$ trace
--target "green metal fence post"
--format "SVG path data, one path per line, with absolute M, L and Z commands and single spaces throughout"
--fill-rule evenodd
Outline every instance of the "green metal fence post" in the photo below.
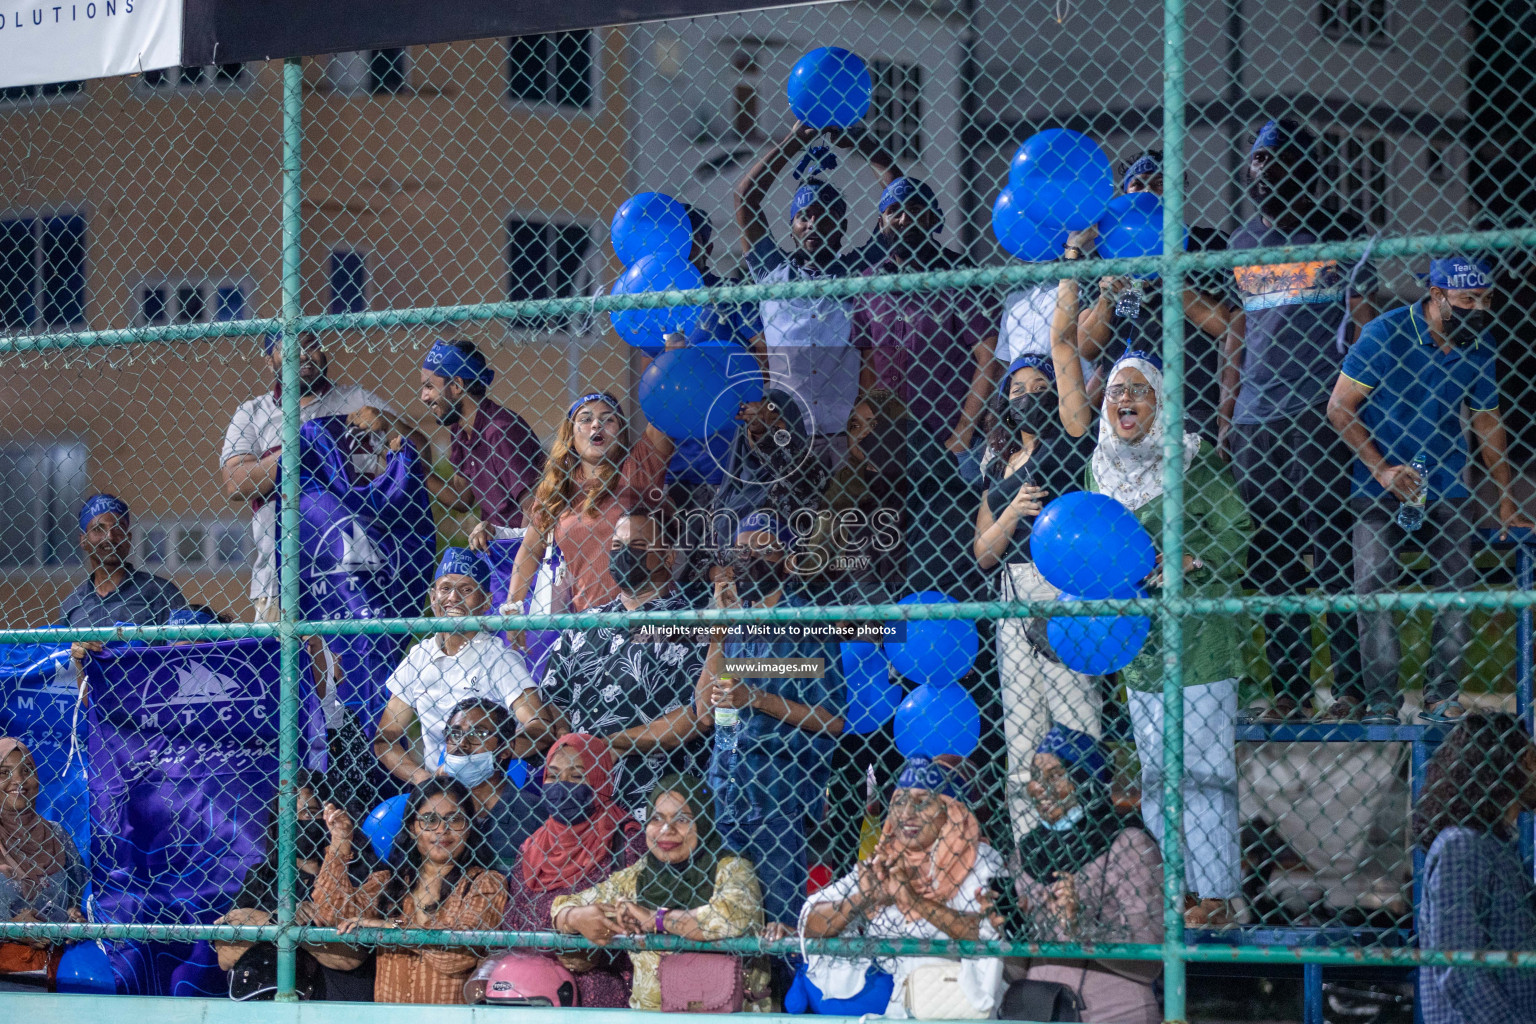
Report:
M 1163 164 L 1164 202 L 1162 290 L 1164 385 L 1159 401 L 1164 424 L 1163 567 L 1163 605 L 1160 614 L 1164 654 L 1162 763 L 1164 852 L 1164 1019 L 1172 1023 L 1186 1020 L 1183 901 L 1186 888 L 1183 845 L 1184 712 L 1182 651 L 1183 613 L 1175 604 L 1183 597 L 1183 489 L 1184 347 L 1183 270 L 1171 260 L 1182 253 L 1184 245 L 1183 151 L 1185 132 L 1184 0 L 1165 0 Z
M 302 144 L 303 79 L 301 58 L 289 58 L 283 65 L 283 114 L 281 300 L 283 326 L 281 355 L 282 409 L 281 491 L 280 654 L 278 886 L 278 1000 L 294 1001 L 296 944 L 290 930 L 294 920 L 297 717 L 299 686 L 299 650 L 298 511 L 300 344 L 297 320 L 301 314 Z

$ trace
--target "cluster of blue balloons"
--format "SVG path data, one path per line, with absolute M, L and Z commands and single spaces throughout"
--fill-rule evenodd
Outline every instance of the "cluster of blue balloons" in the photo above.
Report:
M 1049 502 L 1036 518 L 1031 535 L 1031 550 L 1041 575 L 1061 591 L 1057 600 L 1132 599 L 1146 596 L 1138 584 L 1156 569 L 1156 551 L 1151 537 L 1128 509 L 1110 496 L 1090 492 L 1073 492 Z M 1150 632 L 1150 619 L 1144 616 L 1123 615 L 1085 617 L 1053 616 L 1047 626 L 1047 636 L 1058 658 L 1069 668 L 1087 674 L 1103 674 L 1127 667 L 1141 650 Z
M 1029 138 L 1018 148 L 1010 166 L 1009 182 L 993 203 L 993 231 L 1003 249 L 1025 262 L 1047 262 L 1061 256 L 1068 234 L 1098 225 L 1097 253 L 1106 258 L 1129 258 L 1162 253 L 1162 203 L 1160 197 L 1147 191 L 1113 198 L 1114 181 L 1111 163 L 1099 145 L 1085 135 L 1068 129 L 1047 129 Z
M 973 621 L 958 619 L 932 619 L 907 621 L 904 641 L 886 643 L 883 651 L 870 643 L 841 643 L 841 658 L 848 698 L 846 729 L 858 735 L 877 730 L 893 717 L 896 747 L 905 756 L 968 755 L 979 745 L 981 711 L 959 680 L 972 669 L 979 650 L 979 638 Z M 945 594 L 928 591 L 907 596 L 899 604 L 908 605 L 955 603 Z M 902 686 L 890 681 L 890 670 L 919 685 L 904 698 Z
M 611 295 L 703 288 L 702 274 L 689 260 L 693 243 L 693 229 L 685 206 L 675 198 L 660 192 L 643 192 L 625 201 L 616 212 L 611 225 L 611 238 L 616 255 L 627 267 L 612 287 Z M 613 312 L 609 315 L 615 331 L 630 344 L 653 354 L 663 349 L 665 336 L 672 333 L 689 334 L 698 324 L 704 310 L 696 306 L 676 306 L 651 309 L 636 309 Z

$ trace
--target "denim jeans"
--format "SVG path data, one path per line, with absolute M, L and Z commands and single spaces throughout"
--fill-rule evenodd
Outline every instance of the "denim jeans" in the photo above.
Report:
M 1429 502 L 1425 522 L 1411 537 L 1414 545 L 1423 545 L 1432 562 L 1427 582 L 1432 589 L 1471 590 L 1476 576 L 1472 561 L 1473 507 L 1465 500 Z M 1353 531 L 1355 587 L 1360 596 L 1390 592 L 1396 585 L 1399 576 L 1398 547 L 1408 536 L 1395 524 L 1396 500 L 1358 498 L 1352 503 L 1358 515 Z M 1359 617 L 1365 681 L 1361 690 L 1344 693 L 1369 703 L 1396 703 L 1399 684 L 1400 651 L 1398 633 L 1391 610 L 1360 611 Z M 1427 704 L 1457 695 L 1464 653 L 1471 632 L 1465 610 L 1446 607 L 1433 615 L 1432 650 L 1424 681 L 1424 699 Z
M 777 817 L 746 823 L 720 823 L 717 827 L 726 846 L 752 861 L 762 892 L 765 921 L 795 925 L 806 896 L 808 878 L 807 851 L 803 820 Z

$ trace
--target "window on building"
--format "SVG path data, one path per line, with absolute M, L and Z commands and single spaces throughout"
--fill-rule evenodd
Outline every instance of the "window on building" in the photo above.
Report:
M 588 109 L 594 100 L 595 84 L 594 34 L 591 29 L 542 35 L 513 37 L 508 41 L 508 97 L 515 101 L 543 103 L 577 109 Z
M 205 66 L 187 66 L 146 71 L 141 77 L 144 86 L 154 90 L 217 88 L 237 87 L 247 84 L 248 77 L 242 62 Z
M 367 91 L 373 95 L 387 95 L 407 92 L 409 85 L 408 51 L 402 47 L 367 51 Z
M 871 107 L 866 122 L 892 153 L 900 159 L 912 160 L 920 158 L 923 145 L 922 126 L 923 109 L 921 96 L 922 68 L 915 64 L 877 59 L 869 63 L 872 82 Z
M 140 566 L 162 572 L 239 569 L 247 562 L 250 532 L 248 526 L 238 521 L 188 521 L 148 521 L 136 524 L 133 533 L 135 560 Z
M 1383 44 L 1391 41 L 1389 0 L 1320 0 L 1318 8 L 1319 26 L 1328 37 L 1343 41 L 1367 44 Z
M 514 218 L 508 221 L 508 298 L 512 301 L 570 297 L 581 293 L 584 271 L 591 249 L 590 230 L 581 224 L 556 224 L 543 221 Z M 552 328 L 565 324 L 570 317 L 528 317 L 516 319 L 514 326 Z
M 83 215 L 64 214 L 47 216 L 0 217 L 0 328 L 16 330 L 37 326 L 66 327 L 84 323 L 86 300 L 86 224 Z
M 1322 163 L 1322 179 L 1330 190 L 1321 197 L 1324 208 L 1334 213 L 1353 212 L 1375 227 L 1385 227 L 1389 219 L 1388 189 L 1391 175 L 1389 139 L 1383 135 L 1364 137 L 1338 132 L 1329 132 L 1324 135 L 1325 157 Z
M 249 279 L 214 278 L 194 274 L 144 281 L 134 291 L 138 312 L 137 323 L 142 326 L 153 326 L 171 323 L 182 324 L 243 319 L 248 316 Z
M 363 253 L 347 250 L 338 250 L 331 253 L 329 268 L 330 298 L 327 309 L 331 314 L 363 312 L 368 308 L 366 295 L 367 277 L 366 259 Z
M 65 82 L 37 85 L 14 86 L 0 89 L 0 101 L 23 101 L 35 99 L 43 99 L 78 95 L 82 92 L 84 83 L 80 81 Z
M 78 510 L 87 495 L 90 482 L 86 464 L 87 447 L 78 441 L 0 442 L 0 568 L 29 568 L 77 565 L 81 559 L 78 543 Z
M 1450 142 L 1430 139 L 1425 148 L 1425 167 L 1426 175 L 1432 184 L 1443 186 L 1451 182 L 1453 174 L 1449 159 Z

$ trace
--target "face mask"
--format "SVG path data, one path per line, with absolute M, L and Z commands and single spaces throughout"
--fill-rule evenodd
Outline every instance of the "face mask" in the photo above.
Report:
M 1289 214 L 1299 214 L 1303 212 L 1299 200 L 1305 189 L 1295 173 L 1277 161 L 1272 161 L 1266 167 L 1263 174 L 1249 181 L 1247 188 L 1250 199 L 1266 219 L 1275 221 Z
M 1453 306 L 1447 302 L 1442 305 L 1442 330 L 1448 341 L 1457 346 L 1468 346 L 1476 344 L 1483 334 L 1492 326 L 1493 318 L 1491 311 L 1482 309 L 1465 309 Z
M 316 860 L 321 859 L 330 837 L 329 831 L 323 819 L 298 820 L 295 838 L 295 855 L 297 860 Z
M 735 571 L 735 587 L 737 595 L 743 602 L 757 604 L 782 587 L 782 581 L 777 566 L 760 558 L 750 558 L 736 564 Z
M 1053 389 L 1010 399 L 1001 417 L 1005 426 L 1012 432 L 1026 432 L 1037 435 L 1041 433 L 1055 421 L 1059 411 L 1059 396 Z
M 444 754 L 443 766 L 450 776 L 471 789 L 488 780 L 496 772 L 495 752 L 486 751 L 466 755 Z
M 594 810 L 595 794 L 593 787 L 588 784 L 559 781 L 546 781 L 542 787 L 544 802 L 550 818 L 563 825 L 575 825 L 589 820 Z
M 1054 822 L 1042 822 L 1046 828 L 1052 831 L 1069 831 L 1085 818 L 1085 809 L 1080 805 L 1076 805 Z
M 627 547 L 610 550 L 610 560 L 609 571 L 612 579 L 624 592 L 635 593 L 649 589 L 652 585 L 652 572 L 648 565 L 648 552 Z

